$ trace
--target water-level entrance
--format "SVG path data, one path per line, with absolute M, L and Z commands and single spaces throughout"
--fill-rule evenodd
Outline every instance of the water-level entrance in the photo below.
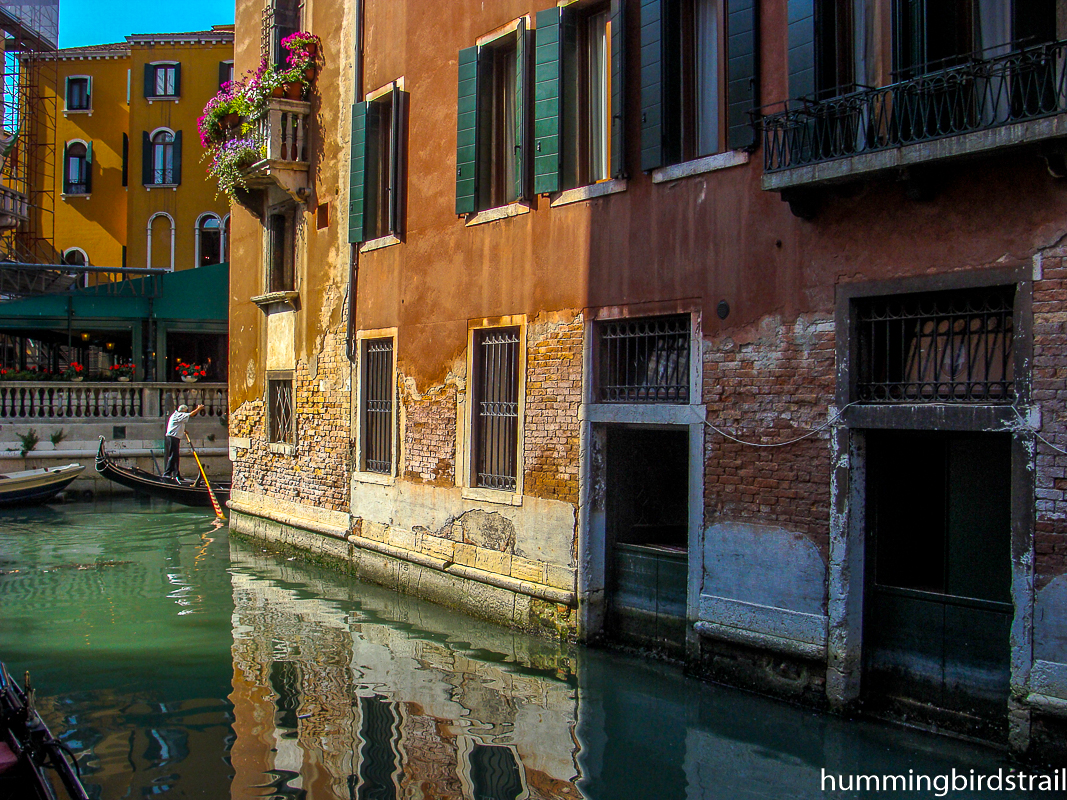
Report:
M 1010 590 L 1011 458 L 1010 434 L 878 431 L 867 434 L 868 587 L 864 631 L 864 689 L 868 706 L 895 716 L 919 717 L 969 733 L 988 735 L 1004 729 L 1009 688 L 1009 634 L 1012 617 Z
M 688 562 L 688 498 L 689 486 L 688 431 L 610 426 L 607 431 L 606 488 L 607 568 L 606 633 L 619 640 L 679 654 L 684 651 Z

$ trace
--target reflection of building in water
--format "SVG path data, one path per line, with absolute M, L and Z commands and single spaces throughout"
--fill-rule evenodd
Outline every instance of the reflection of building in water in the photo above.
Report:
M 517 800 L 581 796 L 575 786 L 576 691 L 573 683 L 547 675 L 569 676 L 572 660 L 557 644 L 519 638 L 491 625 L 464 620 L 463 642 L 455 642 L 456 618 L 444 610 L 370 586 L 343 587 L 251 554 L 232 544 L 234 605 L 234 743 L 231 754 L 235 774 L 231 798 L 263 797 L 264 788 L 298 797 L 379 800 L 390 798 L 466 798 L 470 800 Z

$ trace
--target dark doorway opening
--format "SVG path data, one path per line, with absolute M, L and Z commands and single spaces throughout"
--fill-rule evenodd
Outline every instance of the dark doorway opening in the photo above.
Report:
M 687 430 L 636 429 L 614 425 L 607 429 L 606 475 L 607 585 L 605 630 L 609 638 L 678 655 L 684 654 L 688 563 L 689 462 Z
M 1010 676 L 1011 574 L 1011 434 L 877 431 L 867 434 L 867 585 L 864 630 L 864 703 L 873 712 L 908 721 L 931 724 L 982 738 L 1001 739 L 1005 735 Z

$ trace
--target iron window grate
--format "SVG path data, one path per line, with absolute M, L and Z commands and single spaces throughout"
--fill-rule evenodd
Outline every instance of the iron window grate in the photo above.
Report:
M 475 344 L 476 397 L 474 406 L 475 424 L 475 470 L 476 486 L 511 491 L 517 489 L 518 400 L 519 328 L 501 328 L 477 332 Z
M 603 403 L 688 403 L 690 390 L 690 319 L 688 315 L 611 321 L 599 323 L 599 361 L 597 399 Z
M 365 471 L 386 474 L 392 474 L 392 427 L 393 409 L 392 386 L 393 342 L 391 338 L 370 340 L 365 342 L 363 374 L 364 378 L 364 408 L 363 455 Z
M 270 441 L 280 443 L 295 445 L 295 440 L 293 420 L 293 381 L 289 380 L 272 380 L 268 381 L 269 395 L 269 415 Z
M 1013 403 L 1015 396 L 1013 345 L 1014 286 L 1003 286 L 983 289 L 893 296 L 866 300 L 857 304 L 858 366 L 855 399 L 867 403 Z

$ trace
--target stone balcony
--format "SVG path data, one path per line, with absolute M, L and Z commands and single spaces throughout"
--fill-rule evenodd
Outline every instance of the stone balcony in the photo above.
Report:
M 248 166 L 243 172 L 248 189 L 261 190 L 277 185 L 298 202 L 306 202 L 310 192 L 308 152 L 308 125 L 311 114 L 311 104 L 307 102 L 276 98 L 267 100 L 267 113 L 259 120 L 257 135 L 266 145 L 266 157 Z
M 25 194 L 5 186 L 0 186 L 0 230 L 11 230 L 17 228 L 20 224 L 28 221 L 29 217 L 28 199 Z

